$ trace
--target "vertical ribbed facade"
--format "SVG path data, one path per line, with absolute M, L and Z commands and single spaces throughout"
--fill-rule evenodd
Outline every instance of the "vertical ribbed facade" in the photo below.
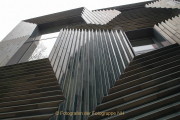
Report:
M 64 104 L 60 109 L 63 111 L 82 111 L 82 112 L 94 110 L 97 105 L 101 103 L 103 96 L 107 94 L 107 93 L 114 83 L 124 71 L 127 66 L 134 56 L 132 52 L 129 44 L 124 36 L 122 31 L 87 30 L 85 29 L 64 29 L 60 31 L 59 36 L 51 53 L 49 58 L 52 65 L 61 88 L 63 89 L 63 93 L 65 96 L 66 100 Z M 73 116 L 78 118 L 75 119 L 79 119 L 84 116 Z M 88 118 L 85 115 L 83 119 Z

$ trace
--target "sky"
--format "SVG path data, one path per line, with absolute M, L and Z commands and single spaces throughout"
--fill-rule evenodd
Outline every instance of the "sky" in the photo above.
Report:
M 68 10 L 81 7 L 85 7 L 90 10 L 92 10 L 104 8 L 117 6 L 135 3 L 139 2 L 150 1 L 148 0 L 1 0 L 0 9 L 0 41 L 5 38 L 6 35 L 9 34 L 14 27 L 23 20 L 24 20 L 37 17 L 54 13 Z

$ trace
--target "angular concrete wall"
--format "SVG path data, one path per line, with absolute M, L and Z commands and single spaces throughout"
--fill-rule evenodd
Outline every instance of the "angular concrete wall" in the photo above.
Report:
M 30 23 L 28 23 L 23 21 L 21 22 L 7 35 L 2 41 L 13 40 L 11 39 L 16 39 L 27 36 L 30 36 L 36 27 L 38 25 Z

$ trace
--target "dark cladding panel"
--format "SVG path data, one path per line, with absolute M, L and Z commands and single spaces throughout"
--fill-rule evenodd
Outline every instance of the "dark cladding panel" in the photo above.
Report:
M 57 111 L 58 107 L 59 104 L 62 103 L 65 98 L 64 97 L 61 89 L 56 78 L 49 60 L 48 58 L 44 59 L 28 62 L 17 64 L 6 66 L 0 67 L 0 119 L 7 120 L 7 119 L 26 120 L 24 119 L 33 120 L 47 120 Z
M 63 27 L 66 27 L 70 25 L 70 24 L 79 23 L 84 23 L 84 19 L 81 16 L 82 12 L 84 8 L 82 7 L 80 8 L 74 9 L 61 12 L 52 14 L 39 17 L 26 20 L 23 21 L 27 22 L 37 24 L 39 29 L 42 30 L 49 28 L 60 26 L 67 25 Z
M 69 26 L 70 24 L 77 23 L 84 23 L 84 22 L 83 18 L 79 15 L 80 16 L 75 16 L 71 18 L 66 18 L 55 21 L 45 23 L 41 24 L 38 25 L 39 29 L 42 30 L 53 27 L 59 26 L 60 27 L 64 25 L 63 29 L 64 28 L 65 28 Z
M 23 20 L 30 23 L 41 24 L 51 22 L 60 20 L 68 18 L 71 18 L 76 16 L 80 16 L 82 12 L 82 11 L 84 8 L 82 7 L 80 8 L 74 9 L 66 11 L 61 12 L 48 15 L 39 17 L 26 20 Z
M 132 40 L 144 38 L 148 38 L 153 36 L 153 29 L 151 28 L 144 28 L 146 29 L 142 29 L 131 31 L 129 31 L 125 32 L 127 36 L 130 41 Z

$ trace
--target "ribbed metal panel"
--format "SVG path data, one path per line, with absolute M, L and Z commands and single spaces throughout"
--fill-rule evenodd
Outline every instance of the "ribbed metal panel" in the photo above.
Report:
M 165 20 L 165 22 L 158 23 L 158 24 L 153 27 L 157 30 L 157 31 L 161 33 L 161 35 L 165 37 L 169 42 L 173 44 L 177 43 L 180 44 L 180 24 L 179 20 L 180 22 L 180 18 L 179 16 L 175 16 L 175 17 L 170 18 L 172 19 Z
M 59 111 L 73 111 L 71 112 L 79 111 L 84 112 L 88 111 L 90 112 L 95 109 L 96 106 L 101 103 L 103 96 L 107 94 L 108 90 L 112 87 L 115 82 L 124 71 L 127 66 L 134 56 L 126 39 L 121 31 L 88 30 L 84 29 L 61 29 L 59 36 L 51 53 L 49 58 L 50 60 L 61 88 L 62 88 L 64 94 L 66 99 L 65 103 L 59 109 Z M 72 117 L 76 118 L 77 120 L 81 119 L 87 119 L 88 115 L 83 116 L 59 116 L 58 119 L 61 119 L 61 117 L 68 117 L 65 119 L 72 119 Z
M 43 59 L 35 61 L 34 61 L 12 65 L 8 66 L 0 67 L 0 119 L 3 120 L 48 120 L 57 110 L 59 104 L 65 99 L 60 88 L 54 73 L 51 65 L 49 61 L 49 59 Z
M 160 32 L 162 36 L 166 38 L 169 42 L 173 44 L 177 43 L 180 44 L 180 19 L 179 15 L 177 16 L 173 16 L 173 17 L 162 22 L 157 24 L 157 25 L 154 26 L 155 29 Z M 157 1 L 149 3 L 150 4 L 146 4 L 146 7 L 149 8 L 149 7 L 152 8 L 167 8 L 178 9 L 176 8 L 180 9 L 180 5 L 178 1 L 173 0 L 169 1 L 171 0 L 157 0 Z
M 82 15 L 82 17 L 86 22 L 88 24 L 99 24 L 101 25 L 106 24 L 118 15 L 120 14 L 120 12 L 116 10 L 105 10 L 89 11 L 88 9 L 84 8 Z
M 159 49 L 151 52 L 136 56 L 126 69 L 124 73 L 120 75 L 120 79 L 115 82 L 114 86 L 109 90 L 108 95 L 104 97 L 101 104 L 96 107 L 95 112 L 99 112 L 99 116 L 97 113 L 90 116 L 87 120 L 97 120 L 101 119 L 105 120 L 128 120 L 126 119 L 135 120 L 142 120 L 153 119 L 151 120 L 160 119 L 176 119 L 180 116 L 179 112 L 180 108 L 180 70 L 179 72 L 180 66 L 180 46 L 177 44 L 175 44 L 170 46 Z
M 157 1 L 146 4 L 146 7 L 159 8 L 176 8 L 180 9 L 180 5 L 178 1 L 174 0 L 155 0 Z
M 123 12 L 117 16 L 105 25 L 87 25 L 89 24 L 82 25 L 78 25 L 71 28 L 94 29 L 120 29 L 126 31 L 127 31 L 144 28 L 148 27 L 152 27 L 156 24 L 160 22 L 164 21 L 177 15 L 180 13 L 180 11 L 179 9 L 175 9 L 157 8 L 138 8 L 140 9 L 131 10 Z
M 105 10 L 114 9 L 122 12 L 136 9 L 143 8 L 145 7 L 145 5 L 151 2 L 152 2 L 152 0 L 150 1 L 143 2 L 131 4 L 119 6 L 111 7 L 100 9 L 96 9 L 99 10 Z

